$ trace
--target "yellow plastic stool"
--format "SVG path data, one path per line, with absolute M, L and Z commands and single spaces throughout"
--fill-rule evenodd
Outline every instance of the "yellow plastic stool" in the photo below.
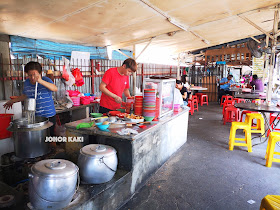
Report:
M 258 113 L 247 113 L 246 115 L 245 122 L 250 124 L 251 129 L 251 133 L 259 133 L 264 134 L 265 132 L 264 119 L 262 115 Z M 257 119 L 257 124 L 256 126 L 252 126 L 252 121 L 253 119 Z
M 280 133 L 278 132 L 272 132 L 269 134 L 269 138 L 267 147 L 266 154 L 265 158 L 267 159 L 266 161 L 266 165 L 267 167 L 271 167 L 272 166 L 272 162 L 280 162 L 280 159 L 278 158 L 273 158 L 274 154 L 279 155 L 280 155 L 280 152 L 275 152 L 274 149 L 275 151 L 275 146 L 276 142 L 280 141 Z
M 280 195 L 268 195 L 264 197 L 261 202 L 260 209 L 261 210 L 275 210 L 280 209 Z
M 229 143 L 229 150 L 233 150 L 234 146 L 245 146 L 248 148 L 248 152 L 252 152 L 251 134 L 251 127 L 249 123 L 241 122 L 232 122 L 232 125 L 230 130 Z M 235 137 L 236 133 L 236 129 L 237 130 L 240 129 L 241 129 L 245 131 L 245 138 L 237 138 Z M 245 143 L 238 142 L 234 142 L 237 140 L 238 141 L 244 141 Z

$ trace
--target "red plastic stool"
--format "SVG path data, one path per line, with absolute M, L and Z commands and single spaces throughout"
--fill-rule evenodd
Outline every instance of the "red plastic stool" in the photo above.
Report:
M 193 111 L 197 110 L 198 112 L 198 100 L 196 99 L 191 99 L 187 100 L 192 102 Z M 196 95 L 196 97 L 197 97 L 197 96 Z
M 222 113 L 224 117 L 225 109 L 226 107 L 231 105 L 232 107 L 235 103 L 235 101 L 233 100 L 225 100 L 223 104 L 223 112 Z
M 277 115 L 278 114 L 272 113 L 270 113 L 270 122 L 269 122 L 273 130 L 274 126 L 275 125 L 271 125 L 272 123 L 275 119 Z M 271 131 L 270 130 L 269 128 L 267 132 L 267 137 L 268 137 Z M 279 128 L 275 128 L 274 131 L 277 131 L 275 130 L 280 131 L 280 129 Z M 280 120 L 280 116 L 279 115 L 277 119 Z
M 198 100 L 198 96 L 196 95 L 192 95 L 191 99 L 195 99 Z
M 246 100 L 244 99 L 238 98 L 234 98 L 234 101 L 237 103 L 242 103 L 240 102 L 246 103 Z
M 190 112 L 192 116 L 194 112 L 193 105 L 193 104 L 191 100 L 188 100 L 188 105 L 186 106 L 190 107 L 189 114 Z
M 233 106 L 230 106 L 226 108 L 225 112 L 224 123 L 223 123 L 225 126 L 226 122 L 231 122 L 235 121 L 238 122 L 239 120 L 240 110 L 237 108 Z
M 202 107 L 204 105 L 202 104 L 207 104 L 208 106 L 208 95 L 206 94 L 202 94 L 200 98 L 200 102 Z M 205 100 L 204 101 L 204 99 L 205 99 Z
M 243 116 L 245 113 L 245 117 L 247 113 L 259 113 L 257 112 L 247 110 L 243 110 L 241 113 L 240 123 L 241 122 L 243 122 Z
M 223 95 L 221 99 L 221 103 L 220 106 L 223 106 L 224 99 L 227 100 L 233 100 L 233 97 L 228 95 Z
M 196 96 L 197 94 L 198 99 L 198 103 L 201 103 L 201 96 L 204 94 L 202 93 L 195 93 Z

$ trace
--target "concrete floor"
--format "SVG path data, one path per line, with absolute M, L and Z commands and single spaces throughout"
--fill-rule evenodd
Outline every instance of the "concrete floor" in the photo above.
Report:
M 273 163 L 271 168 L 265 167 L 265 155 L 267 143 L 254 146 L 252 153 L 248 153 L 245 147 L 235 147 L 233 151 L 228 151 L 228 143 L 230 124 L 223 125 L 222 118 L 222 108 L 217 103 L 213 103 L 208 106 L 199 107 L 199 112 L 195 112 L 189 119 L 188 137 L 187 143 L 181 147 L 179 151 L 172 156 L 150 179 L 142 189 L 125 205 L 120 209 L 124 210 L 129 209 L 158 210 L 189 209 L 237 210 L 259 209 L 262 198 L 268 194 L 280 194 L 280 163 Z M 260 138 L 253 139 L 253 144 L 260 143 Z M 253 205 L 247 202 L 253 199 Z

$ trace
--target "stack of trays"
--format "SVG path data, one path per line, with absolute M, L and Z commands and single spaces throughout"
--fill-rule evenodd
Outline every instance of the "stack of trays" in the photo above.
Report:
M 154 119 L 156 112 L 156 90 L 154 89 L 144 89 L 143 109 L 143 115 L 146 121 L 152 121 Z
M 142 116 L 143 102 L 143 96 L 135 96 L 134 112 L 135 115 Z

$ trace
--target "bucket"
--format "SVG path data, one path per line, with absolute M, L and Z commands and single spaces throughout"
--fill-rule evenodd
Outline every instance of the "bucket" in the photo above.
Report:
M 11 137 L 12 133 L 6 129 L 9 127 L 13 114 L 0 114 L 0 139 L 3 139 Z
M 71 97 L 71 98 L 73 102 L 73 106 L 80 106 L 80 97 Z

